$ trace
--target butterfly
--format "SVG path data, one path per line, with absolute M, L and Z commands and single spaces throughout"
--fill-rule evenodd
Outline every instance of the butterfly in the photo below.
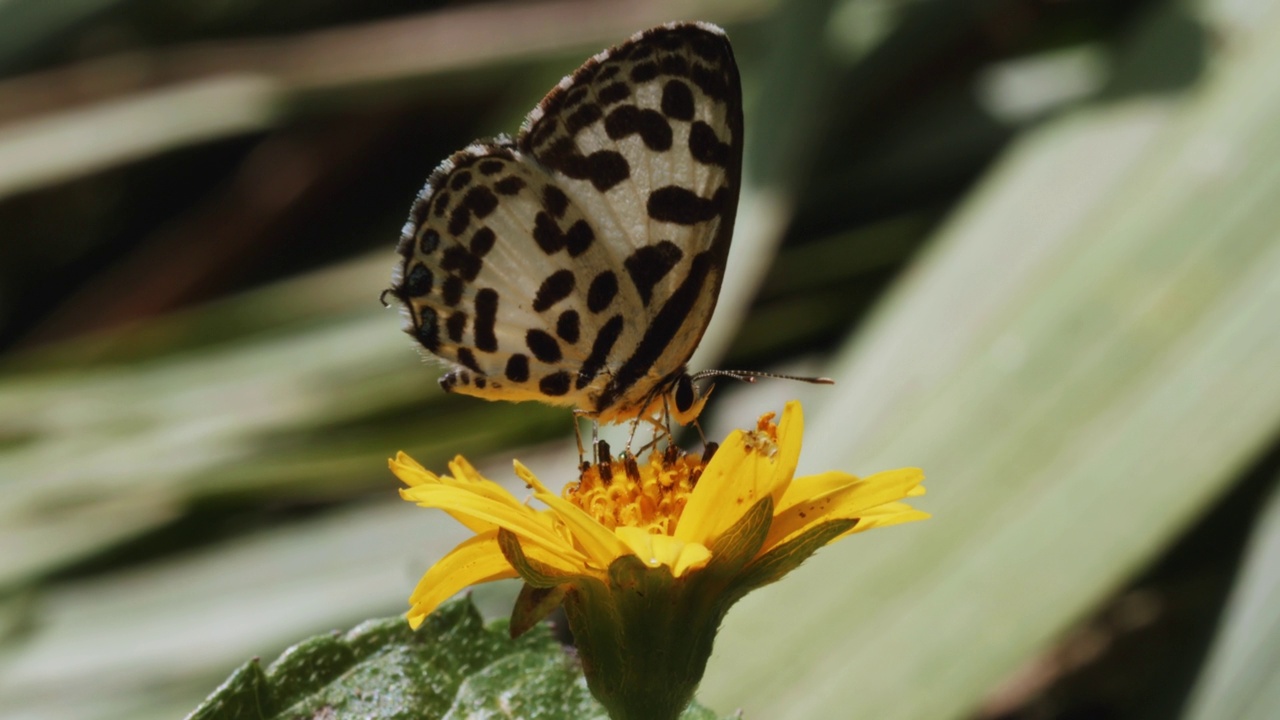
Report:
M 398 244 L 399 259 L 389 293 L 401 303 L 405 332 L 452 367 L 440 380 L 443 390 L 492 400 L 533 401 L 568 407 L 604 423 L 668 413 L 684 425 L 695 419 L 705 403 L 686 367 L 715 310 L 731 242 L 741 182 L 743 123 L 740 77 L 724 30 L 710 24 L 677 22 L 645 30 L 591 58 L 552 89 L 527 117 L 514 139 L 504 136 L 475 142 L 439 164 L 416 199 Z

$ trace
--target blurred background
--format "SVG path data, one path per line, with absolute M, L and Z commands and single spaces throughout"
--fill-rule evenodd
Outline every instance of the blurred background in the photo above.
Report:
M 832 389 L 777 382 L 718 388 L 704 423 L 714 437 L 798 396 L 806 401 L 805 472 L 837 467 L 862 474 L 912 464 L 927 470 L 929 522 L 859 536 L 823 551 L 785 582 L 751 595 L 729 614 L 699 698 L 722 714 L 744 707 L 747 718 L 1280 718 L 1280 155 L 1280 0 L 779 0 L 460 2 L 296 0 L 0 0 L 0 705 L 6 718 L 180 718 L 244 660 L 365 618 L 400 613 L 418 576 L 466 534 L 446 517 L 400 502 L 385 459 L 403 448 L 431 468 L 462 452 L 517 491 L 509 459 L 518 454 L 549 484 L 570 480 L 576 457 L 566 411 L 447 396 L 377 294 L 389 283 L 396 239 L 414 196 L 436 162 L 475 138 L 513 131 L 544 92 L 591 54 L 641 29 L 676 18 L 722 23 L 733 40 L 746 90 L 747 169 L 733 254 L 716 318 L 692 365 L 831 375 Z M 515 589 L 501 584 L 475 593 L 487 613 L 505 614 Z

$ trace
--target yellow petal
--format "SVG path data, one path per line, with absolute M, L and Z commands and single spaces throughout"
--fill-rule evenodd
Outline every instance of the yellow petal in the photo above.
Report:
M 411 457 L 402 451 L 399 451 L 394 459 L 388 459 L 388 465 L 392 472 L 406 484 L 412 487 L 420 484 L 439 481 L 439 477 L 428 471 Z
M 690 497 L 674 536 L 687 542 L 710 546 L 718 536 L 734 525 L 758 500 L 771 495 L 776 507 L 787 491 L 798 463 L 804 426 L 802 409 L 798 402 L 793 401 L 786 404 L 777 432 L 776 451 L 771 454 L 751 446 L 751 436 L 740 431 L 732 432 L 702 474 Z
M 396 458 L 388 462 L 395 474 L 412 487 L 424 484 L 439 484 L 462 488 L 479 495 L 501 502 L 513 505 L 523 504 L 501 485 L 485 478 L 460 454 L 448 463 L 451 475 L 440 476 L 427 470 L 404 452 L 398 452 Z
M 416 629 L 431 612 L 442 602 L 468 586 L 505 578 L 515 577 L 516 573 L 502 554 L 496 539 L 497 530 L 490 533 L 475 536 L 463 542 L 428 570 L 418 584 L 410 598 L 411 610 L 406 614 L 411 627 Z
M 815 524 L 837 519 L 851 519 L 877 515 L 877 508 L 897 501 L 912 494 L 924 479 L 923 472 L 915 467 L 876 473 L 866 479 L 844 476 L 852 481 L 842 485 L 839 473 L 826 473 L 796 480 L 783 500 L 792 503 L 776 514 L 761 552 L 765 552 Z M 861 520 L 854 530 L 860 531 L 865 529 Z
M 612 561 L 628 552 L 628 548 L 612 531 L 601 524 L 585 511 L 560 497 L 547 492 L 537 492 L 535 497 L 550 507 L 567 527 L 592 564 L 601 569 L 608 568 Z
M 652 533 L 640 528 L 623 526 L 615 529 L 617 535 L 640 560 L 650 567 L 655 568 L 664 565 L 670 569 L 673 577 L 680 577 L 689 570 L 704 567 L 710 559 L 711 553 L 707 547 L 699 544 L 687 543 L 669 535 Z
M 932 517 L 930 513 L 914 509 L 904 503 L 892 503 L 892 505 L 901 507 L 891 512 L 869 514 L 863 515 L 854 527 L 831 541 L 834 542 L 847 536 L 872 529 L 922 520 Z
M 689 498 L 673 535 L 684 542 L 710 546 L 716 537 L 738 520 L 755 503 L 758 484 L 747 477 L 756 478 L 761 474 L 760 457 L 746 448 L 745 435 L 741 430 L 734 430 L 727 437 L 701 475 Z
M 794 479 L 788 486 L 780 501 L 775 507 L 775 515 L 784 512 L 799 503 L 809 501 L 820 497 L 824 497 L 861 481 L 859 477 L 840 471 L 829 471 L 817 474 Z
M 774 472 L 772 495 L 775 508 L 779 506 L 783 495 L 793 478 L 798 464 L 801 449 L 804 426 L 803 412 L 799 402 L 793 400 L 785 404 L 781 421 L 778 426 L 778 450 Z
M 517 475 L 519 477 L 537 493 L 551 494 L 550 490 L 544 485 L 540 481 L 531 471 L 518 460 L 513 460 L 513 464 Z
M 549 518 L 527 506 L 502 500 L 497 500 L 473 493 L 469 489 L 437 484 L 428 484 L 400 490 L 403 498 L 424 507 L 444 509 L 471 527 L 473 521 L 487 523 L 486 532 L 496 526 L 505 528 L 525 540 L 538 545 L 551 552 L 563 555 L 566 559 L 576 563 L 586 562 L 586 557 L 570 545 L 552 528 Z

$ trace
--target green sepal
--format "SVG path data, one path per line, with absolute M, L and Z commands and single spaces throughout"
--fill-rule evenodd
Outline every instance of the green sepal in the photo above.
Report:
M 710 548 L 712 558 L 707 568 L 701 571 L 724 575 L 737 575 L 758 552 L 766 540 L 773 516 L 773 503 L 771 497 L 765 497 L 753 505 L 733 526 L 716 538 Z
M 563 572 L 545 564 L 527 557 L 524 553 L 517 535 L 501 527 L 497 537 L 500 549 L 506 559 L 528 585 L 538 588 L 553 588 L 574 580 L 580 576 Z
M 734 579 L 730 591 L 733 602 L 755 589 L 777 581 L 798 567 L 815 552 L 855 526 L 859 522 L 856 518 L 827 521 L 776 547 L 750 564 Z
M 509 634 L 512 639 L 518 638 L 539 623 L 562 604 L 568 587 L 564 585 L 548 588 L 535 587 L 525 582 L 513 606 L 509 629 Z
M 672 720 L 688 705 L 703 674 L 717 630 L 725 610 L 723 588 L 712 587 L 721 581 L 719 576 L 693 572 L 677 580 L 666 566 L 650 568 L 634 555 L 621 556 L 610 565 L 608 584 L 592 578 L 581 578 L 570 586 L 564 605 L 590 690 L 610 712 L 613 720 Z

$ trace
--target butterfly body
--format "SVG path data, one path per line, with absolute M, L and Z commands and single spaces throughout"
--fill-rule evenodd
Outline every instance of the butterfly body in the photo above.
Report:
M 728 42 L 719 28 L 699 23 L 675 23 L 646 31 L 594 57 L 556 87 L 530 114 L 516 137 L 474 143 L 439 165 L 421 192 L 402 233 L 392 294 L 402 302 L 406 329 L 426 350 L 454 366 L 440 381 L 444 390 L 493 400 L 534 401 L 572 407 L 605 423 L 676 409 L 678 419 L 700 409 L 685 368 L 714 311 L 729 250 L 741 179 L 742 117 L 739 77 Z

